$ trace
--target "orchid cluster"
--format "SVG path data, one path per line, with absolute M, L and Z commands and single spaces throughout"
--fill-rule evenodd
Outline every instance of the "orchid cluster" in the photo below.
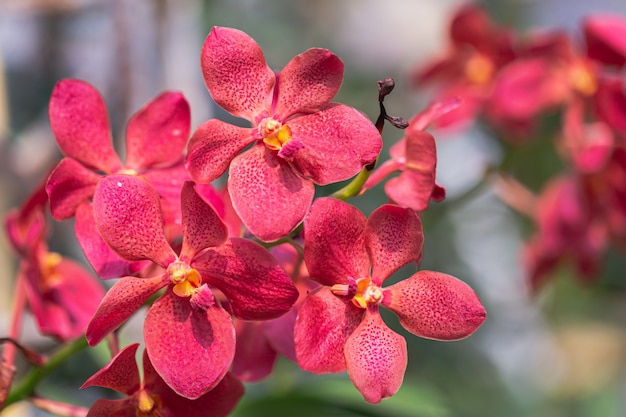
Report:
M 315 47 L 293 58 L 279 73 L 269 68 L 259 45 L 244 31 L 215 26 L 205 40 L 201 55 L 202 74 L 212 99 L 226 111 L 251 123 L 247 129 L 212 118 L 191 132 L 190 106 L 180 92 L 165 92 L 148 103 L 128 120 L 124 163 L 113 148 L 107 108 L 100 94 L 88 83 L 73 79 L 62 79 L 53 90 L 49 105 L 50 128 L 64 156 L 24 206 L 7 217 L 7 231 L 21 263 L 17 284 L 16 318 L 27 304 L 35 316 L 41 333 L 65 342 L 86 340 L 91 347 L 107 340 L 113 359 L 82 385 L 108 387 L 125 396 L 119 400 L 100 399 L 87 411 L 37 398 L 38 406 L 66 415 L 107 416 L 228 416 L 244 393 L 243 382 L 256 382 L 269 375 L 279 354 L 296 362 L 303 370 L 319 374 L 345 372 L 368 403 L 377 403 L 399 390 L 408 362 L 405 338 L 386 325 L 380 314 L 381 306 L 396 314 L 404 330 L 424 338 L 448 341 L 469 337 L 483 322 L 487 314 L 475 293 L 465 282 L 441 272 L 419 271 L 386 287 L 384 282 L 403 266 L 420 264 L 424 238 L 419 213 L 445 197 L 445 190 L 435 182 L 436 155 L 435 140 L 425 127 L 455 110 L 461 103 L 455 99 L 437 102 L 408 122 L 386 114 L 382 100 L 393 90 L 393 80 L 379 81 L 380 118 L 374 124 L 359 110 L 331 101 L 343 82 L 344 64 L 334 53 Z M 46 249 L 46 232 L 52 220 L 74 219 L 76 239 L 99 279 L 117 279 L 105 290 L 87 269 Z M 13 357 L 19 342 L 19 323 L 16 319 L 3 353 L 1 393 L 7 404 L 33 396 L 19 385 L 12 389 Z M 135 360 L 138 344 L 119 348 L 118 331 L 140 308 L 147 307 L 143 328 L 142 378 Z M 346 201 L 384 181 L 389 201 L 367 216 Z M 376 168 L 382 146 L 381 132 L 386 121 L 406 130 L 406 137 L 392 147 L 392 159 Z M 331 195 L 315 196 L 322 186 L 352 179 L 345 187 Z M 215 182 L 227 177 L 225 188 Z
M 525 246 L 523 256 L 529 286 L 537 291 L 563 261 L 573 263 L 582 281 L 591 282 L 599 276 L 604 255 L 611 244 L 623 250 L 626 246 L 626 192 L 623 179 L 626 172 L 626 17 L 601 13 L 586 17 L 581 26 L 581 40 L 561 30 L 531 32 L 521 35 L 494 22 L 483 8 L 471 4 L 461 7 L 451 20 L 449 28 L 449 47 L 447 53 L 414 71 L 413 78 L 418 86 L 433 85 L 442 100 L 457 96 L 463 104 L 434 121 L 440 126 L 461 127 L 478 118 L 493 132 L 499 133 L 507 149 L 503 165 L 489 168 L 497 173 L 496 189 L 506 203 L 533 219 L 537 230 Z M 533 138 L 553 139 L 553 146 L 562 161 L 563 169 L 545 180 L 537 197 L 516 177 L 514 168 L 505 164 L 517 150 L 532 146 Z M 556 128 L 546 128 L 548 118 L 558 119 Z

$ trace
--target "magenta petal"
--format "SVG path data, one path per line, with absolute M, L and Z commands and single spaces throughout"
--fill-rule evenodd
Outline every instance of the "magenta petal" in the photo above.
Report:
M 112 146 L 107 110 L 100 94 L 90 85 L 81 81 L 69 79 L 59 81 L 52 92 L 49 107 L 49 114 L 51 129 L 63 153 L 67 156 L 75 159 L 88 166 L 108 173 L 112 173 L 120 169 L 122 165 Z
M 346 370 L 346 362 L 344 354 L 344 346 L 348 338 L 357 327 L 361 321 L 364 311 L 356 307 L 350 302 L 334 295 L 328 287 L 322 287 L 317 291 L 313 291 L 307 296 L 299 310 L 294 331 L 294 336 L 297 360 L 301 368 L 307 371 L 320 374 L 325 373 L 338 373 Z
M 246 320 L 264 320 L 276 318 L 289 311 L 297 299 L 299 293 L 288 276 L 273 256 L 262 246 L 252 241 L 241 238 L 231 238 L 225 244 L 211 249 L 193 261 L 192 266 L 198 270 L 202 276 L 203 280 L 222 291 L 229 300 L 234 316 Z
M 247 34 L 236 29 L 220 27 L 213 27 L 203 46 L 201 56 L 201 65 L 205 83 L 212 97 L 217 104 L 233 115 L 251 120 L 263 110 L 269 108 L 272 98 L 272 91 L 275 81 L 275 76 L 273 72 L 267 65 L 262 51 L 258 44 Z
M 301 116 L 287 121 L 292 133 L 292 140 L 300 140 L 304 146 L 296 152 L 293 164 L 304 177 L 310 179 L 318 184 L 323 185 L 345 180 L 357 174 L 363 167 L 376 159 L 382 147 L 382 140 L 379 132 L 366 116 L 354 108 L 341 104 L 332 103 L 318 112 Z
M 261 143 L 235 158 L 231 164 L 228 187 L 234 209 L 252 234 L 264 241 L 271 242 L 285 236 L 302 221 L 311 204 L 314 194 L 314 185 L 298 176 L 288 164 L 276 156 Z
M 140 378 L 135 355 L 139 344 L 135 343 L 128 346 L 123 349 L 103 368 L 90 377 L 81 387 L 81 389 L 92 386 L 98 386 L 112 389 L 129 396 L 138 391 L 140 387 Z
M 623 67 L 626 63 L 626 20 L 625 16 L 606 14 L 598 14 L 587 17 L 583 24 L 583 28 L 587 49 L 587 53 L 589 57 L 605 64 Z
M 305 243 L 304 248 L 304 258 L 311 278 L 325 285 L 331 286 L 338 283 L 347 283 L 348 276 L 356 279 L 370 276 L 370 261 L 365 247 L 366 231 L 366 218 L 357 208 L 337 199 L 327 198 L 317 198 L 313 204 L 304 224 Z
M 153 366 L 169 387 L 185 398 L 196 399 L 215 387 L 227 372 L 233 360 L 235 349 L 235 332 L 230 316 L 220 307 L 215 305 L 205 312 L 192 308 L 188 299 L 179 297 L 168 289 L 165 294 L 156 301 L 149 310 L 144 323 L 144 337 L 149 357 Z
M 95 346 L 105 337 L 121 325 L 151 296 L 168 283 L 168 278 L 163 275 L 158 277 L 148 278 L 124 277 L 118 281 L 109 289 L 89 324 L 86 333 L 87 340 L 91 346 Z
M 482 324 L 486 317 L 486 313 L 483 306 L 471 287 L 459 279 L 443 273 L 428 271 L 419 271 L 407 279 L 399 282 L 389 287 L 385 290 L 382 304 L 397 314 L 403 327 L 415 335 L 426 338 L 445 341 L 462 339 L 470 335 Z
M 374 283 L 379 286 L 392 274 L 402 267 L 412 262 L 418 263 L 421 261 L 423 240 L 422 225 L 420 218 L 410 209 L 406 209 L 396 206 L 387 204 L 380 207 L 371 214 L 367 222 L 366 245 L 372 264 L 371 276 Z
M 190 131 L 191 116 L 189 104 L 181 93 L 175 92 L 164 92 L 146 105 L 129 120 L 126 135 L 126 167 L 137 170 L 149 167 L 166 167 L 174 164 L 183 158 L 183 154 Z
M 228 237 L 228 229 L 214 209 L 197 194 L 193 182 L 187 181 L 183 186 L 181 194 L 181 203 L 183 219 L 183 244 L 181 252 L 181 259 L 188 261 L 192 259 L 197 253 L 207 248 L 218 246 L 226 241 Z
M 402 384 L 403 379 L 407 364 L 407 349 L 405 339 L 389 328 L 383 321 L 377 309 L 368 309 L 363 320 L 348 339 L 345 348 L 345 354 L 348 374 L 353 383 L 367 401 L 371 403 L 379 403 L 381 399 L 389 397 L 396 393 Z
M 253 142 L 252 132 L 251 128 L 242 128 L 216 119 L 212 119 L 199 126 L 190 139 L 186 164 L 192 177 L 199 183 L 208 183 L 216 179 L 224 173 L 235 156 L 244 148 Z
M 263 324 L 264 323 L 238 320 L 236 324 L 237 334 L 237 339 L 236 350 L 232 368 L 232 373 L 244 382 L 256 382 L 265 378 L 270 375 L 277 359 L 277 352 L 273 349 L 265 335 Z
M 83 165 L 74 159 L 70 158 L 63 158 L 52 172 L 46 184 L 46 191 L 49 197 L 51 214 L 57 220 L 66 220 L 74 216 L 78 206 L 90 200 L 95 190 L 96 185 L 101 178 L 101 176 L 88 169 Z
M 622 80 L 617 78 L 613 79 L 606 79 L 601 82 L 598 90 L 594 98 L 594 102 L 599 119 L 603 121 L 612 128 L 626 135 L 626 86 Z
M 137 410 L 136 406 L 128 399 L 115 400 L 101 399 L 96 400 L 90 408 L 86 417 L 136 417 Z
M 404 169 L 400 176 L 388 180 L 385 186 L 385 192 L 393 202 L 405 207 L 408 207 L 416 211 L 422 211 L 426 210 L 435 186 L 436 166 L 437 158 L 435 141 L 432 135 L 423 131 L 413 130 L 409 128 L 406 138 L 406 160 Z
M 115 278 L 130 275 L 141 270 L 152 263 L 149 260 L 137 262 L 130 262 L 123 259 L 106 244 L 102 238 L 95 222 L 92 205 L 88 202 L 78 207 L 75 218 L 75 235 L 87 259 L 99 277 L 103 279 Z
M 291 59 L 279 74 L 277 86 L 278 95 L 275 112 L 284 119 L 295 113 L 303 113 L 316 111 L 329 102 L 337 94 L 343 81 L 344 66 L 340 58 L 328 50 L 320 48 L 312 48 Z
M 96 188 L 93 200 L 93 204 L 95 219 L 104 241 L 121 256 L 127 260 L 134 261 L 149 259 L 165 268 L 176 256 L 166 239 L 163 230 L 164 223 L 158 194 L 145 180 L 139 177 L 127 175 L 114 175 L 103 178 Z

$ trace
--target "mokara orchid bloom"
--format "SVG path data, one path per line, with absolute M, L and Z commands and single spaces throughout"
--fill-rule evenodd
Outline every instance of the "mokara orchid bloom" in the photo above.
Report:
M 214 389 L 194 400 L 179 396 L 166 384 L 155 370 L 145 350 L 143 356 L 143 378 L 141 380 L 135 357 L 139 344 L 132 344 L 122 350 L 102 369 L 88 379 L 81 388 L 96 386 L 109 388 L 123 394 L 125 398 L 116 400 L 100 399 L 93 404 L 86 417 L 200 417 L 209 415 L 213 417 L 225 417 L 230 413 L 244 393 L 244 387 L 238 380 L 228 373 Z
M 118 174 L 105 177 L 98 183 L 93 200 L 95 219 L 103 238 L 121 257 L 130 261 L 150 260 L 162 269 L 156 276 L 143 278 L 129 276 L 122 278 L 109 290 L 89 325 L 86 336 L 91 346 L 95 345 L 132 315 L 144 302 L 160 289 L 165 288 L 164 293 L 150 307 L 144 323 L 144 337 L 147 351 L 153 366 L 166 383 L 181 396 L 192 399 L 200 397 L 216 386 L 226 373 L 232 362 L 235 350 L 235 331 L 230 315 L 220 306 L 220 297 L 225 296 L 234 317 L 245 320 L 262 320 L 275 318 L 289 311 L 298 295 L 294 285 L 275 259 L 261 245 L 242 238 L 228 238 L 226 226 L 212 207 L 199 196 L 192 182 L 185 182 L 181 194 L 183 240 L 180 254 L 176 253 L 167 240 L 163 229 L 164 223 L 157 191 L 139 176 Z M 211 287 L 218 288 L 222 294 L 214 295 Z
M 377 403 L 383 398 L 393 395 L 401 386 L 407 363 L 406 341 L 383 322 L 378 309 L 382 306 L 397 314 L 403 327 L 415 335 L 436 340 L 457 340 L 471 335 L 486 318 L 485 310 L 473 290 L 465 283 L 449 275 L 430 271 L 419 271 L 408 278 L 384 289 L 383 282 L 401 267 L 421 261 L 423 238 L 421 221 L 413 210 L 392 205 L 384 205 L 375 210 L 368 219 L 356 208 L 342 201 L 330 198 L 319 198 L 314 203 L 304 223 L 305 242 L 304 256 L 311 278 L 322 284 L 320 288 L 309 293 L 299 310 L 294 333 L 298 363 L 305 370 L 316 373 L 335 373 L 347 370 L 350 379 L 368 402 Z
M 87 258 L 101 278 L 117 277 L 137 271 L 141 267 L 123 262 L 101 240 L 94 225 L 90 202 L 97 184 L 103 175 L 120 173 L 140 175 L 150 182 L 158 191 L 161 198 L 166 224 L 172 234 L 180 234 L 180 189 L 185 180 L 191 179 L 184 166 L 183 153 L 190 133 L 190 107 L 180 92 L 165 92 L 149 102 L 130 119 L 126 131 L 126 161 L 124 165 L 113 148 L 108 113 L 102 98 L 94 87 L 80 80 L 66 79 L 59 82 L 53 90 L 49 105 L 50 125 L 59 147 L 65 156 L 50 175 L 46 188 L 50 198 L 50 207 L 53 217 L 58 220 L 64 220 L 76 216 L 75 226 L 77 238 Z
M 305 217 L 314 196 L 314 184 L 324 185 L 345 180 L 355 175 L 366 165 L 374 161 L 382 148 L 382 139 L 377 129 L 363 114 L 351 107 L 329 101 L 337 94 L 342 82 L 344 65 L 340 59 L 328 50 L 319 48 L 310 49 L 295 57 L 277 75 L 267 66 L 261 47 L 249 36 L 237 29 L 214 27 L 203 45 L 201 62 L 205 83 L 214 101 L 234 116 L 244 118 L 251 122 L 253 128 L 242 128 L 214 119 L 207 121 L 193 134 L 189 144 L 187 165 L 194 180 L 207 184 L 222 175 L 230 166 L 228 188 L 234 208 L 250 232 L 263 241 L 274 241 L 288 234 Z M 242 150 L 252 144 L 251 148 L 240 154 Z
M 9 240 L 20 257 L 18 285 L 24 285 L 29 304 L 40 332 L 53 337 L 60 341 L 66 341 L 77 338 L 85 332 L 88 323 L 104 295 L 104 289 L 95 277 L 78 263 L 64 257 L 58 253 L 49 251 L 46 241 L 48 226 L 47 208 L 48 198 L 42 183 L 19 210 L 10 211 L 6 219 L 6 228 Z

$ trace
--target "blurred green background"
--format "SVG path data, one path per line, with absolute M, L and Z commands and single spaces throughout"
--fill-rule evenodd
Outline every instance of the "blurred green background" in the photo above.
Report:
M 438 182 L 448 189 L 448 200 L 431 206 L 423 215 L 426 243 L 421 268 L 447 272 L 471 284 L 483 301 L 489 314 L 486 323 L 469 339 L 452 343 L 433 342 L 409 335 L 391 314 L 383 316 L 389 325 L 408 338 L 409 364 L 403 387 L 393 398 L 368 406 L 345 375 L 317 376 L 304 373 L 287 360 L 280 360 L 273 376 L 261 383 L 247 385 L 247 394 L 233 415 L 240 417 L 335 416 L 512 417 L 623 417 L 626 413 L 626 293 L 624 256 L 616 251 L 609 253 L 601 279 L 592 288 L 579 285 L 566 265 L 558 270 L 554 280 L 535 296 L 528 295 L 520 258 L 521 243 L 532 232 L 532 224 L 502 204 L 483 180 L 486 166 L 499 163 L 505 152 L 516 175 L 535 191 L 561 167 L 549 137 L 537 138 L 529 149 L 507 150 L 480 125 L 461 132 L 434 132 L 438 142 Z M 41 177 L 60 157 L 47 120 L 47 101 L 55 83 L 63 77 L 83 78 L 102 92 L 108 106 L 118 150 L 128 117 L 150 99 L 166 89 L 182 90 L 192 106 L 192 128 L 212 116 L 234 121 L 212 103 L 201 77 L 199 58 L 201 46 L 212 25 L 231 26 L 246 31 L 262 46 L 269 64 L 278 70 L 295 55 L 310 47 L 327 47 L 346 62 L 345 83 L 336 99 L 361 110 L 374 120 L 378 112 L 376 81 L 390 76 L 396 80 L 396 90 L 385 101 L 389 114 L 410 118 L 427 104 L 432 91 L 409 88 L 408 71 L 444 51 L 447 20 L 460 0 L 345 0 L 341 1 L 237 0 L 0 0 L 0 211 L 19 205 Z M 494 0 L 483 3 L 497 21 L 519 29 L 561 27 L 578 37 L 578 23 L 583 15 L 596 12 L 626 13 L 624 0 Z M 101 347 L 78 356 L 44 382 L 39 394 L 87 406 L 100 396 L 113 394 L 93 388 L 78 392 L 77 386 L 109 360 L 107 349 Z M 0 255 L 0 336 L 7 333 L 16 263 L 3 240 Z M 51 249 L 81 258 L 70 221 L 56 225 Z M 368 213 L 387 200 L 380 186 L 352 202 Z M 30 320 L 24 330 L 25 343 L 43 350 L 53 349 L 53 342 L 37 335 Z M 2 417 L 47 415 L 22 403 L 1 413 Z M 140 341 L 141 316 L 124 327 L 123 342 Z M 385 150 L 402 136 L 402 132 L 388 125 L 384 132 Z M 405 278 L 413 272 L 409 267 L 397 273 L 395 279 Z

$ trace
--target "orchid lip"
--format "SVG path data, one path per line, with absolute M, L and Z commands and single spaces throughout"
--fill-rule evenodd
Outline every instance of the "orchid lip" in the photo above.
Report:
M 348 284 L 336 284 L 331 287 L 333 294 L 350 298 L 353 304 L 357 307 L 364 309 L 371 305 L 377 305 L 381 303 L 383 299 L 383 292 L 382 288 L 371 283 L 372 279 L 368 277 L 355 279 L 351 277 L 348 277 Z

